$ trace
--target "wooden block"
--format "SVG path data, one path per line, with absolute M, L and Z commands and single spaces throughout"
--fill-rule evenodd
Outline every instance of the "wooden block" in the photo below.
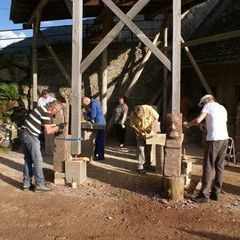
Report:
M 146 144 L 149 145 L 155 144 L 158 145 L 163 145 L 164 147 L 166 140 L 166 134 L 156 134 L 156 135 L 150 138 L 146 139 Z

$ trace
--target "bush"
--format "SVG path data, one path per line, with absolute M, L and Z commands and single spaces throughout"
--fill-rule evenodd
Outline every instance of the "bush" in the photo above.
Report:
M 17 86 L 13 84 L 1 83 L 0 84 L 0 100 L 18 100 L 19 98 L 19 94 Z

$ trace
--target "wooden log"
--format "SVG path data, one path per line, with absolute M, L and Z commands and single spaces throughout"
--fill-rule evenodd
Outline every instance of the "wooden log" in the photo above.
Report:
M 169 177 L 163 176 L 162 183 L 162 190 L 165 197 L 175 201 L 182 200 L 184 199 L 184 179 L 182 176 L 174 177 Z

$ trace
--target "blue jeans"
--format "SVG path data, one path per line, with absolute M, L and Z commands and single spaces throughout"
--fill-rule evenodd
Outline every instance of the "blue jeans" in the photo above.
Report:
M 41 152 L 40 147 L 40 142 L 38 138 L 29 134 L 25 128 L 20 134 L 20 139 L 23 146 L 24 158 L 23 179 L 23 186 L 26 187 L 30 187 L 31 181 L 33 174 L 35 178 L 35 182 L 37 186 L 43 186 L 45 182 L 42 165 L 43 161 Z
M 94 153 L 94 157 L 96 157 L 101 160 L 105 159 L 104 158 L 104 154 L 105 142 L 105 130 L 101 129 L 102 130 L 98 130 L 96 134 L 95 147 Z

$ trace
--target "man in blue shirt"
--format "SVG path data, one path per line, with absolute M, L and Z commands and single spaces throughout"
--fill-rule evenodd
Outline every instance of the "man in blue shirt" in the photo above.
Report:
M 93 98 L 91 99 L 87 97 L 83 97 L 82 101 L 82 105 L 87 109 L 87 114 L 88 120 L 89 120 L 93 123 L 101 124 L 102 125 L 106 125 L 106 121 L 104 116 L 102 108 L 99 102 Z M 94 156 L 95 160 L 104 160 L 104 156 L 105 138 L 105 130 L 103 129 L 98 129 L 97 132 L 96 136 L 95 145 Z

